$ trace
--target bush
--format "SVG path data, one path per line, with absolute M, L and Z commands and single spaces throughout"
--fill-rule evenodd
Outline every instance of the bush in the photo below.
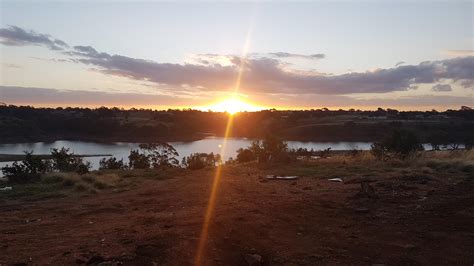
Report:
M 95 181 L 94 183 L 94 187 L 101 190 L 106 188 L 107 186 L 106 184 L 100 181 Z
M 127 166 L 123 163 L 123 159 L 117 160 L 117 158 L 113 157 L 111 157 L 107 159 L 105 158 L 101 159 L 99 163 L 99 168 L 100 170 L 107 169 L 125 169 L 126 167 Z
M 144 153 L 147 157 L 150 163 L 153 168 L 166 167 L 179 167 L 179 162 L 177 158 L 179 155 L 172 145 L 165 143 L 150 143 L 146 144 L 140 144 L 139 147 Z
M 12 166 L 8 165 L 2 168 L 2 172 L 5 177 L 7 177 L 9 182 L 16 183 L 25 183 L 39 180 L 42 174 L 50 170 L 50 165 L 49 161 L 41 159 L 32 155 L 32 152 L 25 152 L 25 159 L 21 161 L 21 163 L 15 162 L 11 165 Z
M 139 144 L 139 150 L 131 150 L 129 157 L 129 164 L 130 168 L 141 169 L 153 167 L 153 168 L 170 167 L 179 167 L 179 162 L 177 158 L 179 155 L 172 145 L 165 143 L 150 143 L 146 144 Z
M 375 157 L 379 159 L 384 159 L 390 156 L 398 157 L 403 159 L 414 153 L 418 151 L 422 151 L 423 147 L 416 134 L 411 131 L 398 129 L 393 131 L 384 137 L 381 142 L 377 142 L 372 145 L 371 150 Z
M 388 155 L 388 152 L 385 146 L 378 142 L 376 142 L 371 145 L 371 152 L 374 156 L 375 158 L 379 160 L 383 160 L 387 159 Z
M 221 157 L 219 154 L 215 154 L 211 152 L 212 153 L 206 154 L 208 153 L 194 153 L 189 156 L 183 158 L 182 160 L 182 164 L 185 168 L 193 170 L 201 169 L 207 167 L 214 167 L 218 164 L 221 163 Z
M 137 150 L 132 150 L 130 151 L 129 160 L 129 167 L 135 169 L 145 169 L 150 167 L 150 164 L 146 155 L 142 154 Z
M 64 178 L 62 176 L 56 175 L 52 175 L 48 176 L 49 175 L 42 177 L 42 182 L 48 184 L 52 184 L 62 182 Z
M 66 187 L 71 187 L 75 185 L 76 181 L 72 179 L 71 179 L 67 178 L 69 179 L 64 179 L 62 183 L 63 186 Z
M 82 158 L 75 156 L 73 152 L 69 152 L 69 148 L 62 147 L 61 149 L 51 149 L 52 160 L 53 164 L 53 168 L 61 172 L 76 172 L 80 174 L 84 174 L 90 171 L 91 166 L 89 162 L 84 162 Z
M 287 162 L 293 160 L 296 154 L 295 152 L 290 152 L 286 143 L 279 139 L 273 136 L 268 136 L 262 141 L 255 141 L 247 148 L 237 150 L 237 162 L 245 162 L 257 159 L 260 163 L 280 162 L 278 163 Z
M 242 163 L 256 160 L 256 157 L 254 153 L 248 148 L 241 148 L 237 150 L 237 159 L 236 157 L 237 162 Z
M 89 172 L 91 168 L 92 167 L 90 162 L 85 162 L 85 163 L 81 161 L 79 164 L 77 164 L 75 172 L 79 174 L 79 175 L 83 175 Z

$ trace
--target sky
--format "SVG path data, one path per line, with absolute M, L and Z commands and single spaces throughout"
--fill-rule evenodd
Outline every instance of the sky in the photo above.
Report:
M 379 107 L 406 110 L 456 109 L 474 105 L 474 9 L 472 1 L 389 1 L 304 1 L 223 2 L 181 1 L 170 2 L 94 1 L 0 1 L 0 103 L 40 106 L 111 106 L 161 109 L 178 108 L 219 109 L 234 104 L 248 110 L 263 108 L 292 109 L 342 108 L 373 109 Z

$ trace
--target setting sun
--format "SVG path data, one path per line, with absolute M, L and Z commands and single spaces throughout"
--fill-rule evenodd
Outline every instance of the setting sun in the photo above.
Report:
M 245 102 L 237 98 L 233 97 L 224 100 L 220 102 L 213 104 L 210 105 L 202 109 L 210 110 L 216 112 L 226 112 L 233 115 L 234 114 L 239 112 L 248 111 L 258 111 L 263 109 L 263 108 L 255 106 L 251 104 Z

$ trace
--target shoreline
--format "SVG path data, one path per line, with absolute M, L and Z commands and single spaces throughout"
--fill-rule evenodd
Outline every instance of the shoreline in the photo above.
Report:
M 7 162 L 20 161 L 24 159 L 26 155 L 22 154 L 0 154 L 0 162 Z M 112 154 L 78 154 L 73 156 L 76 157 L 82 157 L 80 158 L 87 157 L 105 157 L 112 156 Z M 51 159 L 53 155 L 47 154 L 33 154 L 33 157 L 38 157 L 41 159 Z

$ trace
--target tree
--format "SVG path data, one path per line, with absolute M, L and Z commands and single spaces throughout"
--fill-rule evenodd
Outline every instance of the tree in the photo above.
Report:
M 195 170 L 204 168 L 209 167 L 213 168 L 214 167 L 221 163 L 221 157 L 219 154 L 215 154 L 211 152 L 212 153 L 206 154 L 208 153 L 194 153 L 189 156 L 185 157 L 182 160 L 182 166 L 188 169 Z
M 237 162 L 242 163 L 256 160 L 257 157 L 256 156 L 252 151 L 251 149 L 247 148 L 241 148 L 237 150 L 237 159 L 236 157 Z
M 123 161 L 123 159 L 117 160 L 117 158 L 115 157 L 112 157 L 108 158 L 102 158 L 99 163 L 99 168 L 100 170 L 105 169 L 125 169 L 126 167 L 126 166 Z
M 129 167 L 135 169 L 145 169 L 150 167 L 150 164 L 146 155 L 140 153 L 139 150 L 131 150 L 130 153 L 129 157 L 128 155 L 129 161 Z
M 252 142 L 252 144 L 247 148 L 237 150 L 237 162 L 244 162 L 253 160 L 257 159 L 260 163 L 275 162 L 287 162 L 291 160 L 291 156 L 290 152 L 286 143 L 280 139 L 274 136 L 268 135 L 261 141 L 257 140 Z
M 422 151 L 423 147 L 416 134 L 411 131 L 407 130 L 400 129 L 396 129 L 391 132 L 384 137 L 381 142 L 377 142 L 373 144 L 371 150 L 374 155 L 375 156 L 380 159 L 383 159 L 391 155 L 401 158 L 405 158 L 414 153 L 418 151 Z
M 153 168 L 170 167 L 179 167 L 179 162 L 177 158 L 179 155 L 172 145 L 165 143 L 149 143 L 145 144 L 139 144 L 139 150 L 131 150 L 129 157 L 129 164 L 130 168 L 141 169 L 153 167 Z
M 179 167 L 179 162 L 177 158 L 179 155 L 177 151 L 175 150 L 173 146 L 167 143 L 150 143 L 146 144 L 140 144 L 139 147 L 144 153 L 147 157 L 150 163 L 153 168 L 166 167 Z
M 20 162 L 22 163 L 15 162 L 11 165 L 12 166 L 8 165 L 2 168 L 2 172 L 5 177 L 7 177 L 9 182 L 16 183 L 25 183 L 33 181 L 38 180 L 42 174 L 51 170 L 50 164 L 48 160 L 42 160 L 41 158 L 33 156 L 33 152 L 25 152 L 25 159 Z
M 69 148 L 61 147 L 63 148 L 57 149 L 55 148 L 51 149 L 52 160 L 52 164 L 53 168 L 61 172 L 76 172 L 80 174 L 84 174 L 90 171 L 91 166 L 90 162 L 84 162 L 82 158 L 77 156 L 72 152 L 71 153 Z

